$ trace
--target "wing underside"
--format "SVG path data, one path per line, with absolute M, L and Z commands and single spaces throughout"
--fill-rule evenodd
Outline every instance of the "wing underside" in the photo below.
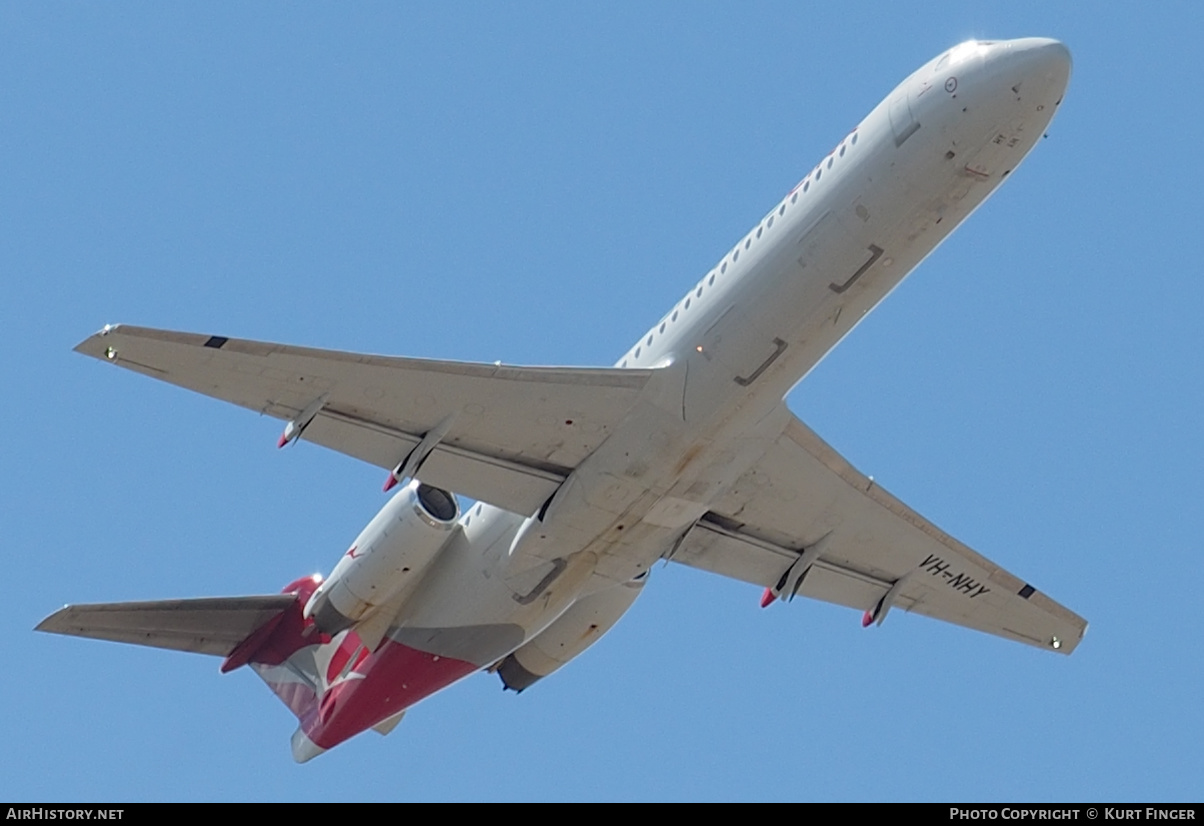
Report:
M 583 459 L 594 451 L 631 410 L 654 370 L 522 367 L 366 355 L 120 325 L 108 327 L 78 345 L 76 351 L 298 425 L 305 439 L 393 471 L 423 445 L 428 434 L 439 433 L 433 448 L 423 452 L 420 477 L 424 481 L 522 514 L 534 513 Z
M 798 594 L 872 612 L 892 606 L 1065 654 L 1072 652 L 1086 631 L 1085 620 L 942 531 L 858 471 L 797 418 L 793 418 L 773 449 L 687 534 L 671 556 L 671 560 L 770 588 L 780 588 L 810 548 L 820 552 L 796 589 Z

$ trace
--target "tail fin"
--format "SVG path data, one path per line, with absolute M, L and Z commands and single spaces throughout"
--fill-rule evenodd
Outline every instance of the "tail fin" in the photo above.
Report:
M 299 720 L 298 733 L 317 718 L 324 689 L 323 675 L 317 661 L 318 652 L 330 642 L 330 637 L 319 632 L 312 622 L 303 617 L 303 608 L 322 581 L 317 577 L 308 577 L 291 582 L 283 591 L 294 596 L 291 605 L 271 622 L 261 628 L 228 656 L 223 665 L 223 671 L 232 670 L 247 663 Z M 297 736 L 294 736 L 293 752 L 300 763 L 303 759 L 298 752 Z
M 335 699 L 334 685 L 360 677 L 352 670 L 371 654 L 356 630 L 343 631 L 332 639 L 303 616 L 304 606 L 322 581 L 317 576 L 295 580 L 278 595 L 134 602 L 66 606 L 42 621 L 35 630 L 221 656 L 225 658 L 220 669 L 225 673 L 248 664 L 299 719 L 300 725 L 293 739 L 293 755 L 300 763 L 324 751 L 307 736 L 320 723 L 324 699 L 328 705 Z M 400 718 L 400 713 L 377 724 L 376 730 L 387 734 Z
M 356 630 L 346 630 L 332 636 L 320 632 L 313 620 L 303 618 L 303 609 L 321 581 L 315 577 L 297 580 L 284 589 L 296 597 L 289 607 L 255 632 L 227 656 L 222 670 L 231 670 L 247 663 L 297 717 L 299 725 L 291 740 L 293 757 L 298 762 L 306 762 L 326 750 L 311 739 L 321 727 L 323 719 L 333 711 L 338 692 L 330 690 L 340 684 L 363 678 L 353 670 L 370 656 L 370 650 Z M 400 712 L 374 726 L 382 734 L 388 734 L 405 713 Z

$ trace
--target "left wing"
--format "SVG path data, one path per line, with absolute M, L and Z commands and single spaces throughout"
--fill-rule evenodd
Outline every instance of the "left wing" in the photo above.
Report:
M 670 560 L 768 587 L 766 602 L 773 597 L 791 598 L 795 593 L 867 611 L 866 623 L 883 620 L 891 605 L 1064 654 L 1072 652 L 1086 631 L 1086 621 L 936 527 L 857 470 L 793 415 L 774 447 L 685 535 Z
M 583 459 L 592 453 L 632 409 L 654 371 L 632 369 L 520 367 L 357 354 L 122 325 L 107 327 L 75 347 L 78 352 L 290 422 L 304 438 L 389 470 L 406 467 L 425 482 L 523 514 L 533 514 Z

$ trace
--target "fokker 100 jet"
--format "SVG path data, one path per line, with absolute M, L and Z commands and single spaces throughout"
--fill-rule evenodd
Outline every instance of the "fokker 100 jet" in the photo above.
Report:
M 762 606 L 801 595 L 858 609 L 864 625 L 880 624 L 895 607 L 1065 654 L 1072 652 L 1087 629 L 1082 618 L 942 531 L 862 474 L 787 409 L 782 399 L 842 338 L 1011 174 L 1045 131 L 1062 100 L 1072 66 L 1067 49 L 1056 40 L 966 41 L 922 66 L 893 91 L 611 368 L 523 367 L 356 354 L 130 326 L 108 326 L 76 347 L 85 355 L 285 420 L 280 446 L 302 438 L 384 468 L 386 490 L 401 486 L 325 577 L 302 577 L 276 595 L 67 606 L 40 623 L 40 630 L 223 656 L 222 671 L 251 667 L 299 718 L 292 755 L 303 762 L 369 728 L 388 734 L 412 704 L 478 670 L 496 672 L 506 687 L 521 691 L 581 654 L 630 608 L 659 559 L 762 585 Z M 455 494 L 477 501 L 464 513 Z

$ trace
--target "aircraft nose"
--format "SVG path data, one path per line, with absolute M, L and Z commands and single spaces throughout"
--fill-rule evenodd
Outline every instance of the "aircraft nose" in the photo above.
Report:
M 999 43 L 993 56 L 1011 69 L 1018 70 L 1024 78 L 1036 80 L 1064 90 L 1069 81 L 1072 65 L 1072 59 L 1068 48 L 1060 41 L 1048 38 L 1024 38 Z
M 1061 41 L 1048 38 L 1025 38 L 1006 42 L 1010 50 L 1015 57 L 1036 69 L 1069 74 L 1072 62 L 1069 50 Z

